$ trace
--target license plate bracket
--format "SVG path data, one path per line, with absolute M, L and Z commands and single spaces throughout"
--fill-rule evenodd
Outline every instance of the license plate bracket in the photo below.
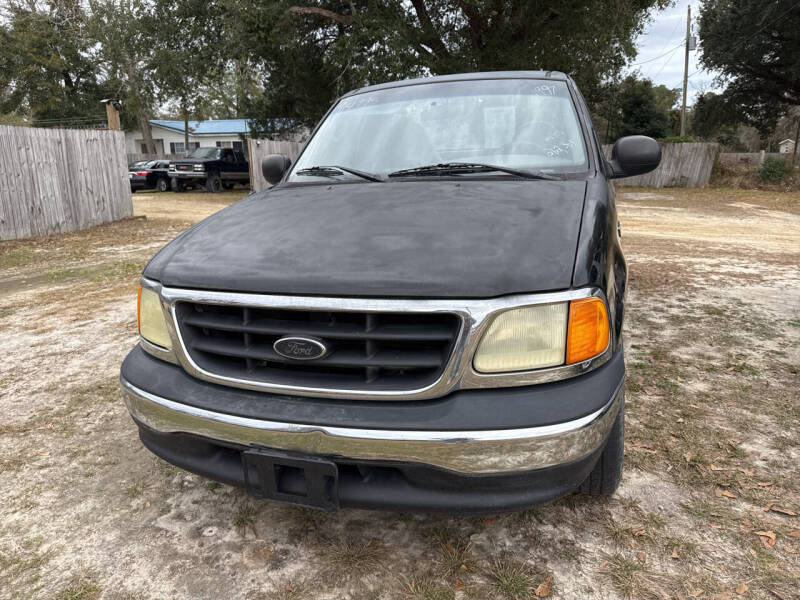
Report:
M 255 498 L 275 501 L 333 512 L 339 509 L 338 492 L 338 469 L 336 463 L 319 457 L 300 456 L 280 451 L 264 449 L 252 449 L 242 452 L 245 486 L 248 494 Z

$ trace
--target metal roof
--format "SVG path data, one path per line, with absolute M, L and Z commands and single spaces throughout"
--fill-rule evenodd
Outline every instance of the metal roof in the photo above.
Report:
M 217 135 L 248 134 L 250 130 L 249 125 L 249 119 L 222 119 L 220 120 L 209 120 L 203 121 L 191 120 L 188 122 L 189 128 L 189 133 L 193 135 Z M 182 133 L 184 132 L 184 121 L 180 120 L 151 120 L 150 124 Z

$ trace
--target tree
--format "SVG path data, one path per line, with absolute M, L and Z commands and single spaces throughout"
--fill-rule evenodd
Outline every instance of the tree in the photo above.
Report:
M 104 112 L 100 103 L 105 91 L 98 81 L 93 44 L 86 34 L 87 16 L 82 3 L 69 0 L 52 0 L 40 6 L 33 2 L 10 2 L 7 6 L 6 24 L 0 26 L 0 89 L 6 90 L 0 101 L 0 113 L 11 113 L 31 118 L 43 124 L 67 121 L 74 124 L 89 123 L 93 119 L 104 120 Z
M 649 79 L 638 79 L 632 74 L 618 84 L 608 86 L 605 91 L 608 96 L 616 100 L 616 110 L 609 124 L 612 140 L 627 135 L 646 135 L 657 138 L 664 137 L 672 133 L 672 123 L 670 113 L 679 96 L 677 90 L 671 90 L 663 86 L 654 86 Z
M 567 0 L 557 3 L 530 2 L 526 0 L 380 0 L 318 1 L 282 0 L 254 5 L 250 0 L 222 0 L 249 52 L 265 67 L 264 95 L 255 99 L 251 107 L 254 115 L 268 127 L 270 116 L 292 117 L 308 125 L 314 124 L 338 95 L 353 88 L 394 79 L 424 75 L 487 70 L 550 69 L 566 71 L 574 77 L 589 100 L 599 99 L 601 83 L 617 73 L 635 53 L 635 39 L 646 23 L 650 9 L 667 6 L 672 0 L 618 0 L 602 3 Z
M 723 96 L 724 101 L 746 121 L 764 132 L 774 127 L 776 119 L 785 113 L 787 106 L 800 106 L 800 4 L 793 0 L 708 0 L 700 7 L 699 34 L 703 49 L 701 61 L 706 69 L 720 71 L 719 83 L 726 86 Z
M 152 28 L 153 20 L 148 18 L 148 6 L 140 0 L 90 0 L 89 36 L 97 43 L 97 61 L 107 89 L 113 90 L 113 97 L 122 101 L 121 120 L 124 129 L 140 129 L 149 154 L 157 152 L 152 136 L 150 123 L 156 96 L 154 77 Z

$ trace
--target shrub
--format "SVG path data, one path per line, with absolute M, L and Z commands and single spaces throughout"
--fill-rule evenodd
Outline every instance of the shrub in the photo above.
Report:
M 788 169 L 785 160 L 781 158 L 771 157 L 767 157 L 758 169 L 758 174 L 762 181 L 766 182 L 775 183 L 783 181 L 788 176 Z

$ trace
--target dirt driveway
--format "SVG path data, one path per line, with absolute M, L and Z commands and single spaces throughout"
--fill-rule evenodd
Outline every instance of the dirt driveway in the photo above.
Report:
M 486 518 L 452 518 L 348 510 L 332 515 L 251 501 L 240 491 L 177 470 L 143 450 L 117 390 L 118 364 L 136 340 L 135 297 L 138 275 L 148 258 L 179 231 L 241 195 L 135 195 L 137 214 L 147 216 L 55 238 L 0 243 L 0 598 L 114 599 L 157 598 L 305 599 L 453 598 L 799 598 L 800 582 L 800 341 L 800 195 L 724 190 L 632 190 L 620 195 L 620 216 L 630 275 L 626 338 L 628 372 L 626 473 L 617 495 L 607 502 L 572 497 L 522 513 Z

